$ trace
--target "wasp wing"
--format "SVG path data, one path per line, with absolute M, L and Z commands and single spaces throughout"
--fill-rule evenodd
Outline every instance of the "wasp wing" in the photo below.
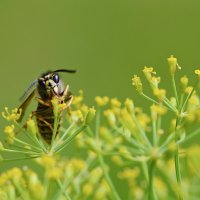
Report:
M 18 109 L 19 111 L 21 108 L 22 112 L 21 110 L 21 115 L 18 121 L 21 122 L 22 119 L 29 104 L 35 95 L 35 90 L 33 90 L 30 94 L 21 105 Z

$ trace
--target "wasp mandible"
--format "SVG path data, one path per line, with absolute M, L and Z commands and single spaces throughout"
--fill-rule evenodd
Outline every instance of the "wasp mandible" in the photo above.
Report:
M 64 86 L 64 84 L 60 78 L 58 73 L 60 72 L 69 73 L 75 73 L 76 71 L 77 70 L 57 69 L 59 70 L 52 71 L 48 71 L 44 73 L 37 79 L 33 82 L 25 92 L 21 99 L 25 99 L 19 109 L 22 109 L 21 117 L 20 117 L 19 121 L 21 121 L 27 107 L 35 95 L 38 102 L 37 108 L 36 111 L 32 112 L 32 116 L 35 116 L 36 118 L 38 129 L 43 139 L 49 144 L 51 143 L 53 133 L 54 125 L 54 115 L 52 101 L 53 98 L 57 98 L 58 103 L 61 104 L 66 104 L 67 109 L 69 107 L 72 101 L 73 97 L 72 93 L 69 90 L 69 85 Z M 58 122 L 58 126 L 57 133 L 58 133 L 61 122 L 61 115 L 59 115 Z M 32 88 L 34 88 L 34 89 L 31 93 Z

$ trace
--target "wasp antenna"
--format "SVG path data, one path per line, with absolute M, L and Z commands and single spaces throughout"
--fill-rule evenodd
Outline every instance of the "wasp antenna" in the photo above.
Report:
M 78 70 L 74 70 L 64 69 L 60 69 L 53 71 L 55 72 L 59 72 L 72 73 L 76 73 L 77 71 Z
M 22 101 L 27 97 L 30 92 L 31 89 L 36 85 L 38 81 L 36 80 L 33 82 L 32 82 L 23 94 L 19 99 L 21 101 Z

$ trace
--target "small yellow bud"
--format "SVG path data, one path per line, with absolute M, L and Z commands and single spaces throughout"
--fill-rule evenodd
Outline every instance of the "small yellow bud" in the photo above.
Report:
M 112 98 L 110 102 L 111 103 L 111 107 L 120 107 L 121 106 L 121 102 L 116 98 Z
M 35 135 L 36 137 L 37 131 L 37 125 L 36 125 L 34 120 L 30 118 L 29 118 L 27 122 L 27 126 L 28 130 L 30 130 L 34 137 Z
M 111 159 L 113 162 L 119 166 L 121 166 L 125 163 L 124 162 L 120 156 L 112 156 Z
M 193 87 L 189 86 L 188 86 L 185 91 L 187 94 L 191 93 L 193 89 Z
M 12 126 L 6 126 L 4 129 L 4 131 L 8 137 L 13 138 L 15 137 L 14 128 L 15 128 L 14 125 L 10 125 Z
M 71 117 L 72 121 L 77 122 L 75 123 L 79 123 L 83 121 L 83 115 L 81 111 L 79 110 L 74 110 L 76 111 L 71 111 Z
M 109 109 L 109 110 L 104 111 L 104 114 L 106 117 L 110 126 L 113 127 L 116 125 L 116 118 L 112 110 Z
M 2 112 L 2 116 L 8 121 L 16 121 L 20 118 L 22 111 L 22 109 L 20 109 L 16 108 L 11 111 L 11 113 L 9 112 L 7 107 L 5 107 L 5 112 Z
M 178 64 L 177 62 L 177 58 L 176 58 L 172 55 L 171 54 L 170 58 L 167 59 L 169 66 L 170 74 L 172 75 L 176 74 L 175 73 L 178 66 L 178 69 L 182 69 L 181 68 Z
M 159 105 L 157 105 L 153 104 L 151 107 L 151 111 L 153 119 L 157 120 L 155 119 L 157 119 L 157 115 L 162 116 L 160 115 L 164 115 L 167 111 L 165 108 Z
M 83 195 L 87 197 L 91 195 L 93 191 L 93 184 L 89 183 L 87 183 L 83 185 L 83 190 L 82 188 L 83 192 Z
M 200 79 L 200 70 L 198 69 L 199 70 L 195 70 L 195 74 L 197 74 L 199 79 Z
M 125 103 L 126 108 L 129 113 L 133 113 L 134 111 L 134 104 L 132 100 L 128 98 L 126 99 L 124 105 Z
M 188 85 L 189 80 L 188 80 L 187 76 L 184 76 L 180 78 L 180 79 L 181 88 L 182 92 L 186 92 L 185 91 Z
M 92 107 L 93 108 L 89 108 L 87 115 L 86 114 L 85 124 L 87 124 L 87 125 L 91 123 L 95 116 L 96 112 L 96 110 Z
M 125 168 L 124 171 L 123 171 L 118 174 L 118 177 L 121 179 L 132 180 L 138 177 L 140 173 L 140 169 L 137 167 L 133 168 L 132 169 L 130 168 Z
M 134 75 L 133 79 L 132 77 L 132 83 L 135 87 L 137 92 L 138 90 L 139 94 L 142 94 L 143 92 L 143 88 L 142 83 L 140 77 L 137 76 L 137 75 Z
M 166 90 L 162 89 L 155 88 L 153 91 L 154 94 L 161 102 L 163 99 L 166 95 Z
M 99 106 L 103 106 L 107 105 L 108 101 L 109 103 L 109 98 L 106 96 L 103 97 L 97 96 L 96 95 L 95 100 L 96 104 Z
M 85 141 L 85 144 L 88 145 L 88 146 L 91 150 L 95 152 L 99 152 L 100 150 L 100 143 L 97 141 L 91 138 L 87 138 Z
M 60 168 L 57 167 L 52 169 L 47 169 L 46 173 L 46 177 L 48 177 L 50 179 L 55 179 L 56 180 L 62 177 L 63 172 L 62 171 Z

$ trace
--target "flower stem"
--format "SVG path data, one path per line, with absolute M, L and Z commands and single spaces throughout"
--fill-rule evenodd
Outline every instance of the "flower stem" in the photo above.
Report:
M 174 93 L 176 100 L 178 108 L 179 106 L 179 98 L 178 97 L 176 85 L 174 75 L 172 75 L 171 79 L 172 77 L 172 82 Z
M 115 200 L 121 200 L 121 199 L 118 194 L 110 177 L 107 171 L 107 167 L 106 166 L 103 158 L 99 152 L 98 157 L 99 161 L 101 166 L 103 170 L 104 175 L 107 182 L 112 191 L 113 197 Z
M 148 191 L 149 189 L 148 194 L 148 200 L 155 200 L 157 199 L 154 189 L 153 181 L 154 177 L 155 166 L 156 162 L 155 160 L 152 160 L 149 167 L 149 177 L 148 175 L 149 179 L 149 186 Z
M 179 153 L 179 145 L 177 145 L 177 149 L 175 154 L 175 158 L 173 159 L 175 159 L 175 163 L 176 177 L 178 184 L 182 185 L 181 184 L 181 177 L 180 168 Z M 180 193 L 179 196 L 179 200 L 183 200 L 183 197 Z

